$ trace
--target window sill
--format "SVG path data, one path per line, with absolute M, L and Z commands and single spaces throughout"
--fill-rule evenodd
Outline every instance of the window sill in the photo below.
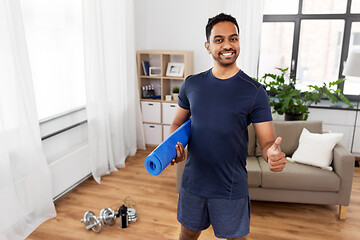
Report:
M 86 123 L 87 121 L 86 108 L 87 107 L 83 106 L 60 114 L 55 116 L 40 120 L 40 128 L 41 136 L 42 140 L 43 140 L 47 139 L 76 127 Z
M 352 108 L 350 107 L 345 103 L 344 102 L 332 103 L 331 101 L 327 100 L 321 100 L 320 102 L 316 104 L 313 104 L 309 107 L 312 108 L 316 108 L 334 110 L 340 110 L 355 111 L 359 111 L 359 109 L 356 109 L 357 102 L 350 101 L 356 107 Z

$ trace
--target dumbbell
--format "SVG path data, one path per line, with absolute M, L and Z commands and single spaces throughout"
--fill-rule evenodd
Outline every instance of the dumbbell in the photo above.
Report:
M 116 221 L 117 217 L 120 217 L 120 208 L 116 212 L 110 208 L 102 208 L 100 212 L 99 217 L 96 217 L 94 213 L 91 211 L 87 211 L 84 215 L 83 219 L 80 220 L 85 224 L 87 230 L 92 230 L 98 234 L 101 230 L 103 225 L 105 226 L 114 225 Z M 136 222 L 138 217 L 138 216 L 135 209 L 133 208 L 127 208 L 128 222 Z
M 100 211 L 100 215 L 99 217 L 101 222 L 105 225 L 113 225 L 116 221 L 116 219 L 120 217 L 120 207 L 116 212 L 110 208 L 105 208 Z M 136 222 L 138 217 L 136 210 L 133 208 L 127 208 L 128 221 L 131 222 Z
M 102 225 L 100 220 L 95 215 L 92 211 L 86 211 L 84 215 L 83 219 L 81 219 L 81 223 L 82 221 L 85 225 L 87 230 L 91 230 L 90 229 L 95 232 L 98 233 L 101 231 Z
M 87 230 L 91 229 L 95 232 L 100 232 L 102 228 L 102 225 L 113 225 L 116 221 L 116 213 L 110 208 L 103 208 L 100 212 L 100 216 L 96 217 L 94 213 L 92 211 L 88 211 L 84 214 L 84 218 L 80 220 L 85 224 Z
M 130 222 L 136 222 L 138 217 L 136 210 L 133 208 L 127 208 L 128 220 Z
M 115 224 L 117 216 L 116 217 L 117 213 L 115 211 L 110 208 L 104 208 L 100 211 L 100 215 L 99 217 L 101 222 L 105 225 L 111 225 Z

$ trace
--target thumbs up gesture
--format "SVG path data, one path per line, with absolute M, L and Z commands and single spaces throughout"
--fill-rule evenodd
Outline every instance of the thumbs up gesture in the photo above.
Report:
M 286 161 L 285 154 L 281 151 L 280 146 L 282 139 L 281 137 L 278 137 L 270 148 L 268 149 L 267 154 L 268 165 L 269 165 L 271 171 L 278 172 L 282 171 L 285 167 Z

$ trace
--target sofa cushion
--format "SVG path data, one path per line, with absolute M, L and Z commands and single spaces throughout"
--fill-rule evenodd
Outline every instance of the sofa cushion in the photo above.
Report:
M 280 189 L 284 189 L 314 191 L 323 191 L 338 192 L 340 188 L 340 178 L 335 172 L 326 170 L 311 166 L 287 161 L 285 168 L 282 172 L 272 172 L 269 168 L 268 163 L 261 157 L 259 157 L 259 164 L 262 171 L 262 180 L 261 187 L 265 188 Z
M 252 124 L 251 123 L 248 127 L 248 156 L 255 156 L 255 147 L 256 145 L 255 132 L 254 128 Z
M 248 186 L 251 187 L 259 187 L 261 184 L 261 171 L 259 163 L 257 158 L 255 157 L 248 157 L 247 160 L 247 164 L 246 166 L 248 174 Z
M 306 164 L 326 169 L 331 171 L 333 169 L 330 165 L 333 159 L 333 149 L 343 136 L 343 133 L 327 133 L 323 134 L 311 133 L 305 128 L 304 128 L 300 137 L 299 142 L 299 146 L 292 156 L 292 158 L 288 158 L 289 161 L 294 162 Z
M 311 133 L 322 133 L 322 121 L 273 121 L 276 138 L 277 136 L 282 137 L 282 141 L 280 146 L 282 151 L 287 155 L 285 156 L 291 156 L 298 147 L 299 139 L 303 128 L 307 128 Z M 258 139 L 256 141 L 256 156 L 262 156 L 261 150 Z

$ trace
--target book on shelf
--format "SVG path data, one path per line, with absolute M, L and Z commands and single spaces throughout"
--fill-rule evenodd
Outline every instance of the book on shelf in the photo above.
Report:
M 149 61 L 142 61 L 142 64 L 144 75 L 149 76 L 149 71 L 150 65 Z

